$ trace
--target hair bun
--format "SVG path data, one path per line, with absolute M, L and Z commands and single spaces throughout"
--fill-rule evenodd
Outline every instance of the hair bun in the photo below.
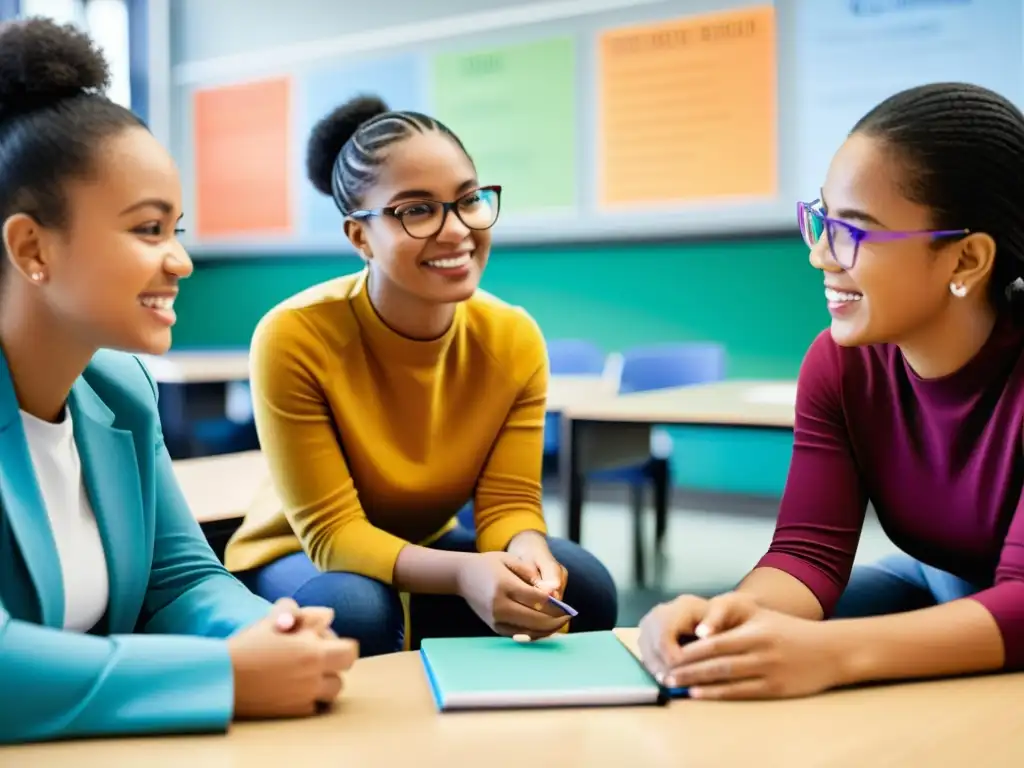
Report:
M 72 25 L 61 25 L 43 17 L 0 23 L 0 122 L 17 115 L 48 107 L 60 101 L 89 93 L 103 93 L 110 84 L 109 67 L 102 53 L 89 36 Z
M 307 149 L 307 176 L 317 190 L 328 196 L 332 196 L 332 179 L 334 164 L 338 155 L 345 144 L 364 123 L 389 111 L 387 104 L 378 96 L 362 95 L 353 98 L 335 109 L 316 124 L 311 133 Z

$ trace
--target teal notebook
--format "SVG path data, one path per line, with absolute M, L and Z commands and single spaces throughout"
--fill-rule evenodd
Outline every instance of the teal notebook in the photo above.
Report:
M 613 632 L 594 632 L 554 636 L 531 643 L 520 643 L 504 637 L 424 639 L 419 652 L 439 711 L 555 707 L 650 705 L 665 703 L 663 691 L 632 653 L 620 642 Z

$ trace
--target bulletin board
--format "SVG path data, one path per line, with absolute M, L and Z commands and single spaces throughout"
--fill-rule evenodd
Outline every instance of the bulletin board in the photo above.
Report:
M 300 56 L 276 70 L 271 55 L 245 77 L 228 76 L 212 67 L 191 67 L 177 85 L 178 155 L 193 216 L 187 244 L 196 256 L 348 252 L 339 212 L 305 178 L 305 145 L 314 122 L 356 94 L 378 94 L 394 109 L 418 110 L 438 117 L 457 133 L 475 160 L 482 183 L 503 185 L 502 216 L 495 230 L 496 243 L 545 243 L 734 235 L 793 230 L 794 200 L 815 198 L 832 154 L 857 118 L 885 96 L 910 85 L 941 79 L 979 82 L 1020 101 L 1024 71 L 1020 64 L 1023 4 L 983 0 L 910 4 L 884 0 L 636 0 L 633 4 L 594 0 L 595 11 L 539 22 L 521 12 L 500 29 L 455 24 L 430 39 L 381 34 L 382 44 L 359 43 L 349 55 L 322 44 L 322 55 Z

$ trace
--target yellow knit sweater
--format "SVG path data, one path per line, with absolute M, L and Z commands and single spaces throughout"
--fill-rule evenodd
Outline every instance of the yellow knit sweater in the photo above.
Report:
M 457 307 L 453 324 L 441 339 L 420 342 L 400 336 L 383 323 L 368 300 L 365 272 L 316 285 L 274 308 L 257 326 L 251 349 L 251 378 L 256 424 L 274 485 L 258 498 L 226 549 L 226 565 L 235 572 L 263 565 L 303 548 L 321 571 L 352 571 L 391 584 L 396 560 L 405 544 L 429 541 L 451 526 L 455 512 L 472 499 L 480 551 L 503 550 L 515 535 L 525 530 L 546 531 L 541 504 L 541 471 L 548 372 L 546 348 L 539 328 L 528 314 L 481 291 Z

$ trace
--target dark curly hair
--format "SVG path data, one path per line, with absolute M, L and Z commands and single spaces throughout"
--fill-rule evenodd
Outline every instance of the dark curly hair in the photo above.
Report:
M 990 234 L 998 247 L 989 286 L 992 300 L 1001 309 L 1018 303 L 1016 285 L 1024 272 L 1024 114 L 1007 99 L 983 87 L 961 83 L 937 83 L 908 89 L 887 98 L 864 116 L 852 131 L 880 140 L 893 150 L 893 156 L 904 168 L 903 192 L 910 200 L 931 209 L 935 229 L 963 229 Z
M 45 227 L 61 227 L 67 222 L 64 182 L 70 178 L 89 176 L 95 150 L 103 139 L 130 126 L 144 126 L 141 120 L 128 110 L 110 101 L 103 93 L 111 81 L 107 62 L 89 37 L 71 25 L 60 25 L 47 19 L 34 18 L 0 24 L 0 223 L 15 213 L 28 213 Z
M 462 143 L 452 131 L 437 119 L 413 111 L 390 111 L 385 102 L 376 96 L 362 95 L 348 101 L 320 120 L 312 131 L 308 144 L 306 163 L 308 178 L 318 191 L 333 198 L 343 216 L 359 208 L 363 195 L 376 181 L 379 168 L 386 158 L 385 151 L 389 146 L 416 133 L 439 132 L 449 137 L 470 157 Z

